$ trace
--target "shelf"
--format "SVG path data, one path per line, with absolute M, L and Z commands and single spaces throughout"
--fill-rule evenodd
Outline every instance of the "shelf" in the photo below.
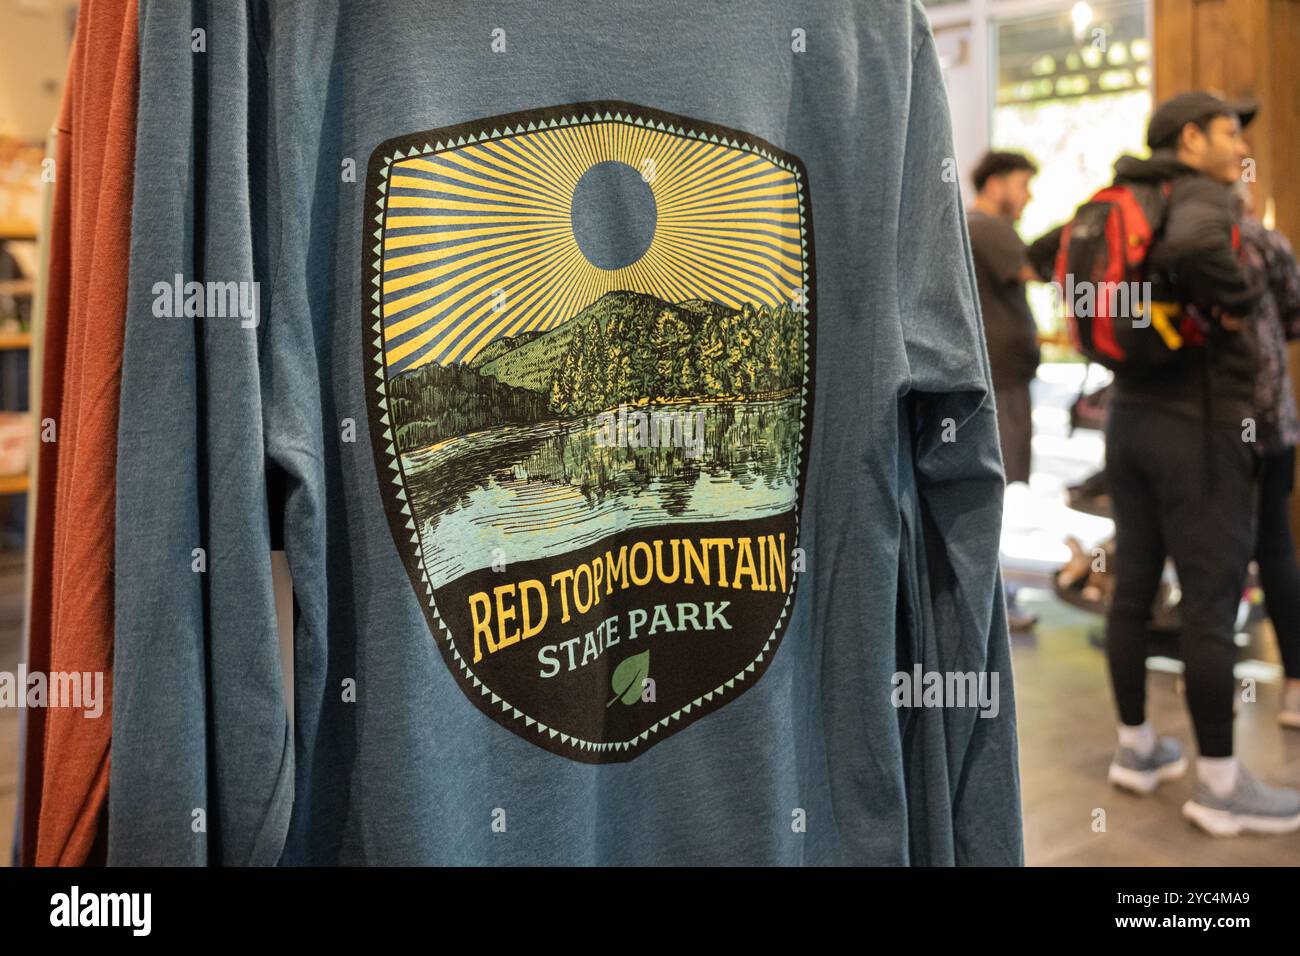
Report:
M 16 475 L 0 475 L 0 495 L 25 493 L 28 489 L 29 483 L 29 477 L 26 473 Z
M 18 350 L 30 348 L 31 343 L 31 334 L 29 330 L 24 332 L 4 333 L 0 333 L 0 351 L 11 350 Z

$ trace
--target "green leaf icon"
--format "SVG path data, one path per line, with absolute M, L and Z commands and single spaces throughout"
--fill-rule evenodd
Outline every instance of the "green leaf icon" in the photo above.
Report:
M 644 682 L 649 672 L 649 649 L 641 653 L 630 656 L 622 661 L 615 669 L 611 678 L 611 685 L 615 695 L 607 705 L 607 709 L 621 698 L 625 705 L 633 704 L 639 699 Z

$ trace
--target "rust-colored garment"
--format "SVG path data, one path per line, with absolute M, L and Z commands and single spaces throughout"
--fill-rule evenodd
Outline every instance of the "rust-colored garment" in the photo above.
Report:
M 135 0 L 82 0 L 60 116 L 48 283 L 41 418 L 55 420 L 56 441 L 39 444 L 28 668 L 48 672 L 103 673 L 104 707 L 99 718 L 85 718 L 83 709 L 55 708 L 29 710 L 24 793 L 22 863 L 52 866 L 102 862 L 101 817 L 106 807 L 109 767 L 114 609 L 113 584 L 115 469 L 120 375 L 128 274 L 138 72 L 137 8 Z

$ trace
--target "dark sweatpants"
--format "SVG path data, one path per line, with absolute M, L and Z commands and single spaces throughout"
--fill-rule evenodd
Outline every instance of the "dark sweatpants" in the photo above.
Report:
M 1115 589 L 1107 624 L 1107 647 L 1112 684 L 1122 724 L 1139 725 L 1145 720 L 1147 624 L 1167 554 L 1173 560 L 1180 584 L 1181 652 L 1184 661 L 1187 699 L 1201 756 L 1224 757 L 1232 755 L 1235 644 L 1233 640 L 1235 619 L 1255 541 L 1257 457 L 1238 427 L 1210 426 L 1208 446 L 1203 422 L 1146 404 L 1114 402 L 1106 427 L 1106 466 L 1116 525 Z M 1213 477 L 1207 473 L 1207 453 L 1213 457 Z
M 1032 406 L 1029 380 L 1007 381 L 994 379 L 993 386 L 998 429 L 1006 482 L 1029 481 L 1031 467 L 1032 425 Z

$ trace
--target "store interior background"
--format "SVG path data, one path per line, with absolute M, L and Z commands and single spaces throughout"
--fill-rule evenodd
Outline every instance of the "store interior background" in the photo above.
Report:
M 1145 125 L 1153 103 L 1197 87 L 1258 101 L 1262 109 L 1246 134 L 1256 163 L 1255 204 L 1265 223 L 1300 241 L 1300 182 L 1291 159 L 1300 143 L 1300 1 L 1283 0 L 1097 0 L 1088 3 L 1026 0 L 931 0 L 927 5 L 945 71 L 965 199 L 974 198 L 966 174 L 988 148 L 1024 151 L 1040 166 L 1018 231 L 1029 242 L 1069 218 L 1076 206 L 1112 179 L 1114 161 L 1124 153 L 1144 154 Z M 1115 746 L 1114 716 L 1103 649 L 1102 618 L 1063 603 L 1052 588 L 1055 574 L 1071 557 L 1066 539 L 1072 537 L 1088 552 L 1113 536 L 1112 521 L 1067 507 L 1067 490 L 1103 467 L 1104 445 L 1099 431 L 1070 429 L 1069 407 L 1082 390 L 1104 384 L 1104 370 L 1087 368 L 1064 344 L 1064 326 L 1047 285 L 1030 285 L 1031 306 L 1047 344 L 1034 396 L 1033 466 L 1030 481 L 1007 489 L 1002 549 L 1006 578 L 1019 586 L 1018 604 L 1042 619 L 1032 632 L 1012 634 L 1019 725 L 1027 863 L 1034 865 L 1300 865 L 1300 841 L 1295 838 L 1216 840 L 1187 825 L 1178 810 L 1193 788 L 1190 775 L 1145 799 L 1110 790 L 1105 774 Z M 1239 704 L 1235 740 L 1242 761 L 1273 783 L 1300 784 L 1300 732 L 1279 728 L 1274 717 L 1283 674 L 1270 624 L 1249 602 L 1242 609 L 1237 677 L 1256 681 L 1257 702 Z M 1149 713 L 1159 732 L 1175 734 L 1189 752 L 1195 749 L 1180 690 L 1176 643 L 1149 658 Z M 1292 379 L 1300 383 L 1300 367 L 1292 350 Z M 1104 810 L 1105 831 L 1095 825 Z
M 21 656 L 25 580 L 24 569 L 29 497 L 27 469 L 31 448 L 12 445 L 8 429 L 9 416 L 29 409 L 30 369 L 39 367 L 39 357 L 31 355 L 30 324 L 38 275 L 36 232 L 40 207 L 40 167 L 48 131 L 57 118 L 77 7 L 67 0 L 0 0 L 0 671 L 15 673 Z M 18 774 L 19 710 L 0 706 L 0 866 L 10 865 Z M 20 432 L 31 436 L 34 425 L 18 424 Z
M 1146 118 L 1154 101 L 1198 86 L 1259 100 L 1262 111 L 1248 133 L 1257 163 L 1256 204 L 1266 222 L 1300 244 L 1300 182 L 1289 159 L 1300 147 L 1300 0 L 930 0 L 927 4 L 945 71 L 964 195 L 971 200 L 968 172 L 989 147 L 1027 152 L 1041 167 L 1019 230 L 1027 242 L 1064 220 L 1094 190 L 1110 182 L 1113 161 L 1124 152 L 1142 153 Z M 1104 451 L 1099 432 L 1069 429 L 1069 408 L 1082 386 L 1087 367 L 1068 351 L 1048 287 L 1037 286 L 1030 297 L 1047 346 L 1034 394 L 1034 469 L 1029 483 L 1008 488 L 1002 548 L 1007 579 L 1021 585 L 1020 604 L 1042 618 L 1033 632 L 1013 635 L 1027 861 L 1031 865 L 1300 865 L 1300 838 L 1215 840 L 1188 826 L 1177 810 L 1192 788 L 1190 776 L 1143 800 L 1110 790 L 1105 775 L 1116 740 L 1098 616 L 1061 602 L 1052 591 L 1053 575 L 1070 558 L 1067 536 L 1089 550 L 1112 536 L 1110 520 L 1067 508 L 1066 489 L 1101 469 Z M 65 0 L 0 0 L 0 446 L 7 414 L 28 409 L 28 346 L 35 243 L 34 227 L 5 198 L 30 184 L 30 164 L 57 112 L 76 5 Z M 1273 719 L 1281 672 L 1269 624 L 1253 619 L 1243 627 L 1238 674 L 1258 681 L 1258 703 L 1239 708 L 1236 737 L 1243 760 L 1273 782 L 1300 784 L 1300 732 L 1282 730 Z M 16 671 L 21 653 L 26 480 L 21 470 L 0 476 L 0 671 Z M 9 863 L 17 783 L 18 711 L 0 708 L 0 866 Z M 1151 715 L 1158 728 L 1193 744 L 1178 688 L 1179 663 L 1172 655 L 1151 659 Z M 1091 370 L 1089 385 L 1105 381 L 1100 369 Z M 1105 812 L 1105 830 L 1097 828 L 1098 809 Z

